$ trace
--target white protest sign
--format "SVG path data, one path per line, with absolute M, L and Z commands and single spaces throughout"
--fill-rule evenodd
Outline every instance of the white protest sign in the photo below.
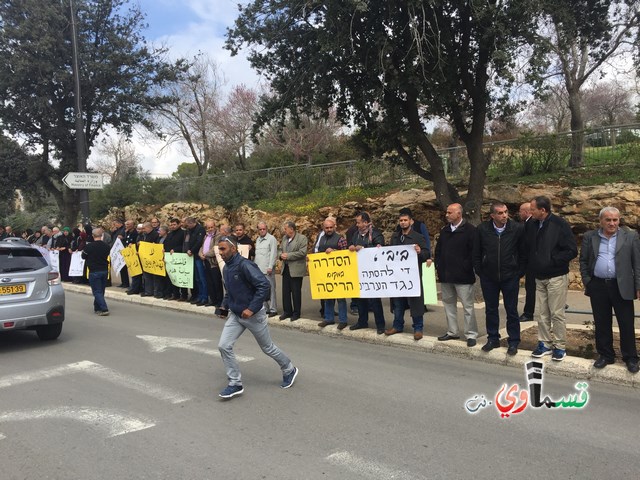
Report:
M 52 271 L 60 272 L 59 255 L 59 251 L 57 250 L 53 250 L 49 251 L 49 258 Z
M 84 272 L 84 267 L 85 261 L 82 257 L 82 251 L 76 251 L 71 254 L 71 259 L 69 271 L 69 276 L 74 277 L 82 277 Z
M 124 246 L 119 238 L 117 238 L 112 247 L 110 251 L 110 257 L 112 269 L 118 274 L 122 268 L 126 265 L 124 258 L 121 253 L 124 248 Z
M 50 251 L 46 248 L 39 245 L 33 245 L 33 247 L 37 249 L 42 255 L 45 259 L 47 263 L 51 266 L 50 253 Z
M 360 285 L 360 298 L 412 297 L 420 297 L 420 275 L 417 254 L 413 245 L 403 245 L 401 246 L 389 246 L 361 249 L 358 253 L 358 270 Z

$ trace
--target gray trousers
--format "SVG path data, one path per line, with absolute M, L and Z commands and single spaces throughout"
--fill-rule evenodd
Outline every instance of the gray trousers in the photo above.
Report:
M 441 287 L 442 301 L 444 308 L 448 326 L 448 334 L 452 336 L 459 336 L 459 328 L 457 318 L 457 299 L 459 298 L 462 304 L 464 313 L 464 334 L 467 339 L 476 339 L 478 336 L 478 329 L 474 307 L 474 286 L 471 284 L 463 284 L 441 283 Z
M 273 269 L 271 274 L 264 274 L 270 284 L 271 290 L 270 296 L 270 300 L 263 303 L 265 307 L 268 312 L 277 312 L 276 293 L 276 275 Z
M 218 346 L 229 381 L 229 385 L 242 385 L 240 369 L 233 350 L 233 345 L 242 334 L 246 328 L 252 333 L 258 344 L 264 353 L 275 360 L 280 367 L 284 375 L 290 374 L 294 368 L 290 360 L 285 353 L 280 350 L 273 342 L 269 332 L 266 312 L 264 308 L 247 319 L 239 317 L 234 313 L 229 311 L 228 317 L 222 331 Z

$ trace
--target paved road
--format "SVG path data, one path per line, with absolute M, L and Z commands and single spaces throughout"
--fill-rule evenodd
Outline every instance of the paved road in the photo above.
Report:
M 283 329 L 272 329 L 274 339 L 292 358 L 302 371 L 293 389 L 279 389 L 280 373 L 275 363 L 263 355 L 248 334 L 239 340 L 236 351 L 243 357 L 244 396 L 224 402 L 215 396 L 227 381 L 215 348 L 223 322 L 217 319 L 110 300 L 111 317 L 91 316 L 91 296 L 68 293 L 68 319 L 59 341 L 41 344 L 30 331 L 0 336 L 0 450 L 3 454 L 1 479 L 359 479 L 486 478 L 549 475 L 560 478 L 637 478 L 640 462 L 637 451 L 638 390 L 594 383 L 588 386 L 589 402 L 584 408 L 530 409 L 503 419 L 494 405 L 469 414 L 467 401 L 477 395 L 493 400 L 503 384 L 527 387 L 523 370 Z M 542 390 L 555 399 L 573 393 L 575 380 L 546 375 Z

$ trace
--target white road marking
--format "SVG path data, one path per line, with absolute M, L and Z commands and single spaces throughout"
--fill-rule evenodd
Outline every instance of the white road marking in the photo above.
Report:
M 395 470 L 383 464 L 368 461 L 362 458 L 345 451 L 341 451 L 332 454 L 326 457 L 326 461 L 338 466 L 344 467 L 359 476 L 379 480 L 416 480 L 416 475 L 401 471 Z
M 117 410 L 86 407 L 61 407 L 47 409 L 25 410 L 9 411 L 0 413 L 0 423 L 17 421 L 51 419 L 58 419 L 79 421 L 88 425 L 93 426 L 106 433 L 108 437 L 113 437 L 153 427 L 156 424 L 146 419 L 141 419 L 132 417 L 124 414 Z M 0 440 L 7 437 L 0 432 Z
M 146 395 L 175 404 L 187 401 L 191 399 L 191 397 L 182 393 L 144 381 L 135 377 L 123 374 L 117 371 L 96 363 L 89 361 L 83 361 L 74 363 L 6 376 L 0 378 L 0 389 L 32 382 L 40 380 L 44 380 L 77 373 L 84 373 L 118 385 L 123 387 L 132 389 Z
M 147 343 L 151 352 L 157 353 L 166 351 L 167 349 L 174 348 L 186 350 L 207 355 L 220 357 L 220 354 L 218 350 L 210 349 L 199 346 L 201 344 L 211 342 L 207 339 L 183 338 L 165 337 L 145 335 L 138 335 L 137 337 Z M 236 360 L 239 362 L 248 362 L 254 360 L 254 357 L 238 355 L 236 355 Z

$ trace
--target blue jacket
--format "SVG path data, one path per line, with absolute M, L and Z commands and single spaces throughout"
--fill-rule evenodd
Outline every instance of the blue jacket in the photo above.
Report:
M 255 263 L 247 259 L 236 253 L 225 265 L 223 272 L 226 293 L 222 303 L 222 308 L 227 308 L 240 317 L 244 309 L 248 309 L 255 313 L 263 307 L 263 303 L 270 298 L 270 285 L 268 280 Z

